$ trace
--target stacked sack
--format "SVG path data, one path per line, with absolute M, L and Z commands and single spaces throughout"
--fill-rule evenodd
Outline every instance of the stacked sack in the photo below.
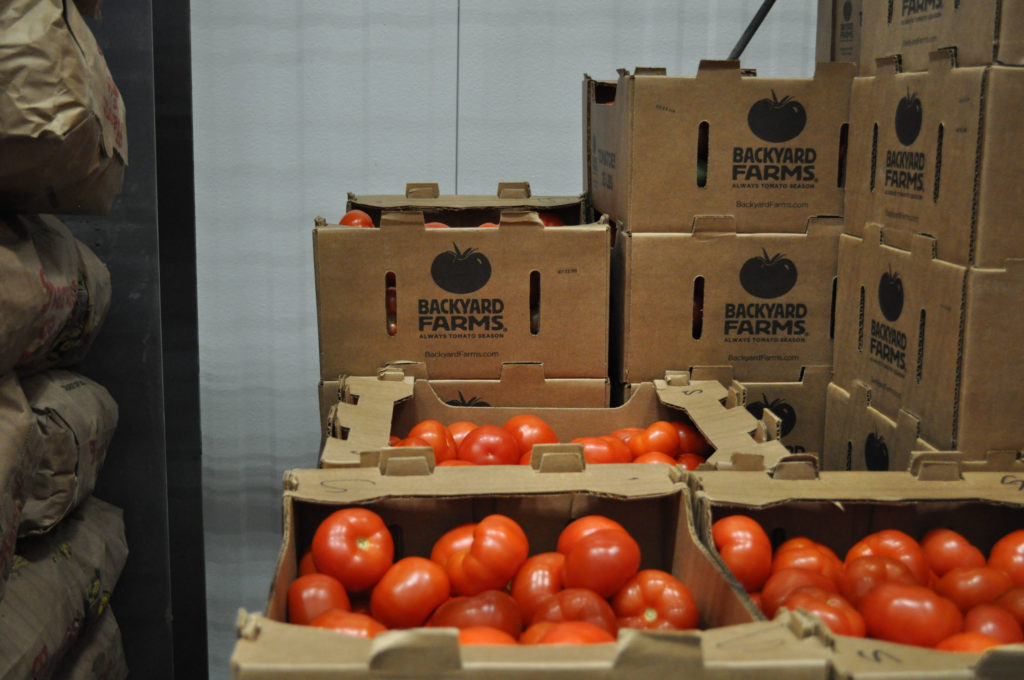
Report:
M 105 667 L 109 677 L 125 677 L 120 635 L 107 602 L 128 556 L 121 511 L 92 495 L 117 424 L 118 406 L 106 388 L 71 369 L 86 356 L 106 317 L 111 301 L 111 277 L 105 264 L 52 213 L 105 214 L 121 188 L 126 155 L 123 104 L 97 44 L 74 3 L 57 0 L 17 0 L 0 14 L 0 77 L 10 84 L 0 105 L 0 277 L 0 482 L 0 626 L 6 633 L 0 641 L 0 677 L 73 677 Z M 97 17 L 100 3 L 90 2 L 86 12 Z

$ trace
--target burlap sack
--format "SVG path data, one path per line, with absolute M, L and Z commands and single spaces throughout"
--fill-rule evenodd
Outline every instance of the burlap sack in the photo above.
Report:
M 96 620 L 105 609 L 128 555 L 121 510 L 92 496 L 49 533 L 19 541 L 5 596 L 0 605 L 0 679 L 57 677 L 54 670 L 76 641 L 82 630 Z
M 21 379 L 22 388 L 34 415 L 38 436 L 32 438 L 31 443 L 39 451 L 31 455 L 38 461 L 36 469 L 27 482 L 19 530 L 20 536 L 48 531 L 93 492 L 118 420 L 118 406 L 107 390 L 92 380 L 71 371 L 55 369 Z
M 111 283 L 108 269 L 89 248 L 75 238 L 61 221 L 49 215 L 0 218 L 0 312 L 0 372 L 8 372 L 13 365 L 19 373 L 25 374 L 56 366 L 72 366 L 84 357 L 108 312 L 111 295 Z
M 37 446 L 31 445 L 30 438 L 35 430 L 34 417 L 17 379 L 12 375 L 0 378 L 0 602 L 3 598 L 5 585 L 12 561 L 28 483 L 38 465 L 39 450 Z
M 127 152 L 124 104 L 96 41 L 72 0 L 5 0 L 0 18 L 0 130 L 0 212 L 106 214 L 122 187 Z
M 108 606 L 95 622 L 86 628 L 79 639 L 61 662 L 52 677 L 63 680 L 122 680 L 128 677 L 128 669 L 120 629 L 111 610 Z

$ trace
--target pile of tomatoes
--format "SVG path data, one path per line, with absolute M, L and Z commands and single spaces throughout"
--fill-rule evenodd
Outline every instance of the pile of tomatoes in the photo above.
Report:
M 495 514 L 451 529 L 438 537 L 429 556 L 408 556 L 395 561 L 393 538 L 381 516 L 366 507 L 339 508 L 320 523 L 288 593 L 288 620 L 293 623 L 322 627 L 369 639 L 384 631 L 425 626 L 458 628 L 462 644 L 583 644 L 615 641 L 619 627 L 665 630 L 695 629 L 699 622 L 698 608 L 688 587 L 670 573 L 655 569 L 641 569 L 641 548 L 622 525 L 603 515 L 588 515 L 570 522 L 560 533 L 555 551 L 532 554 L 523 528 L 509 516 Z
M 446 466 L 469 465 L 529 465 L 533 445 L 558 443 L 559 439 L 550 425 L 538 416 L 522 414 L 512 417 L 502 425 L 480 425 L 467 421 L 458 421 L 446 425 L 436 420 L 423 420 L 416 424 L 404 438 L 392 435 L 390 446 L 428 446 L 432 448 L 438 465 Z M 581 444 L 586 464 L 613 463 L 664 463 L 694 470 L 711 453 L 708 443 L 696 428 L 687 422 L 660 420 L 647 426 L 621 428 L 607 434 L 574 438 L 570 442 Z
M 934 528 L 918 540 L 903 531 L 887 529 L 866 536 L 851 547 L 842 560 L 827 546 L 801 536 L 789 539 L 773 550 L 767 534 L 757 521 L 745 515 L 730 515 L 717 520 L 712 527 L 713 541 L 721 557 L 761 610 L 771 619 L 780 608 L 803 609 L 817 616 L 836 634 L 858 636 L 951 651 L 981 651 L 994 645 L 1024 642 L 1024 530 L 1011 531 L 995 543 L 987 556 L 961 534 L 947 528 Z
M 361 227 L 368 228 L 376 228 L 371 216 L 365 211 L 358 209 L 353 209 L 346 212 L 339 222 L 340 225 Z M 558 215 L 548 212 L 539 212 L 538 217 L 545 226 L 565 226 L 565 222 Z M 430 229 L 443 228 L 451 228 L 448 224 L 436 221 L 425 222 L 425 227 Z M 480 223 L 479 227 L 484 228 L 497 228 L 499 225 L 493 222 Z

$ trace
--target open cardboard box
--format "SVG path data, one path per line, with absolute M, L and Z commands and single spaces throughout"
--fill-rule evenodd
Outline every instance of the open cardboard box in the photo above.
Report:
M 842 222 L 835 218 L 804 221 L 798 233 L 740 233 L 734 217 L 696 219 L 691 233 L 621 233 L 613 251 L 612 319 L 613 375 L 625 383 L 643 382 L 663 375 L 665 367 L 734 366 L 736 380 L 766 382 L 797 381 L 804 367 L 832 364 L 833 302 Z
M 436 468 L 427 476 L 384 473 L 381 468 L 288 471 L 285 476 L 283 538 L 265 614 L 239 612 L 238 639 L 230 662 L 235 680 L 260 678 L 419 677 L 512 678 L 628 678 L 684 675 L 705 678 L 827 678 L 828 652 L 818 636 L 806 635 L 788 621 L 751 623 L 754 613 L 735 590 L 696 536 L 692 522 L 690 493 L 676 469 L 663 466 L 629 466 L 629 475 L 619 465 L 594 466 L 575 473 L 547 473 L 541 464 L 506 468 L 499 474 L 484 468 Z M 459 647 L 454 628 L 420 628 L 387 632 L 370 641 L 329 631 L 286 623 L 286 589 L 296 575 L 298 560 L 309 545 L 317 525 L 334 509 L 359 505 L 380 513 L 396 538 L 396 559 L 410 555 L 429 555 L 432 544 L 447 529 L 499 512 L 517 520 L 528 535 L 531 554 L 553 550 L 559 533 L 568 522 L 586 514 L 604 514 L 622 523 L 640 543 L 644 567 L 666 569 L 690 585 L 701 613 L 700 631 L 646 633 L 622 630 L 616 644 L 503 647 Z
M 802 535 L 831 547 L 841 559 L 855 543 L 872 532 L 884 529 L 899 529 L 919 540 L 932 528 L 947 527 L 963 534 L 987 555 L 993 544 L 1004 534 L 1020 528 L 1024 519 L 1024 498 L 1020 494 L 1022 477 L 1020 473 L 962 471 L 954 464 L 935 463 L 922 466 L 917 476 L 904 472 L 819 472 L 796 463 L 778 468 L 773 478 L 766 474 L 723 471 L 690 473 L 697 507 L 695 514 L 698 533 L 708 546 L 712 546 L 711 529 L 713 522 L 728 514 L 746 514 L 759 521 L 775 544 Z M 951 680 L 996 677 L 1018 677 L 1024 660 L 1024 645 L 1012 645 L 980 654 L 942 652 L 866 638 L 832 636 L 834 678 L 881 680 L 885 678 L 947 678 Z M 1004 673 L 1015 667 L 1016 675 Z M 710 552 L 720 561 L 716 550 Z
M 862 35 L 862 0 L 818 0 L 816 58 L 817 62 L 832 61 L 858 63 L 860 58 Z
M 1024 257 L 1024 241 L 1019 237 L 1024 224 L 1024 192 L 1019 190 L 1020 177 L 1024 176 L 1024 127 L 1020 123 L 1020 104 L 1024 99 L 1024 69 L 1004 66 L 978 67 L 955 66 L 955 52 L 935 51 L 923 72 L 899 72 L 897 59 L 881 59 L 876 76 L 854 79 L 850 104 L 849 166 L 845 210 L 846 232 L 862 237 L 869 222 L 935 237 L 938 259 L 964 265 L 1002 267 L 1006 258 Z
M 701 61 L 696 77 L 669 77 L 663 68 L 641 68 L 632 73 L 620 69 L 618 82 L 583 79 L 585 169 L 587 193 L 595 208 L 632 232 L 690 231 L 696 216 L 733 215 L 739 232 L 804 231 L 809 217 L 842 215 L 845 162 L 843 151 L 854 65 L 846 63 L 818 63 L 813 79 L 763 79 L 741 69 L 738 61 Z
M 423 212 L 383 213 L 379 229 L 318 225 L 313 232 L 321 379 L 334 380 L 340 375 L 371 375 L 387 362 L 399 360 L 423 361 L 433 379 L 498 379 L 503 364 L 522 361 L 543 362 L 547 378 L 606 378 L 609 305 L 609 228 L 607 224 L 546 227 L 535 212 L 504 211 L 498 228 L 426 229 Z
M 428 381 L 413 379 L 397 369 L 374 376 L 346 378 L 342 388 L 343 399 L 332 408 L 328 416 L 329 432 L 320 457 L 320 467 L 344 467 L 365 465 L 367 453 L 373 461 L 392 435 L 404 436 L 420 420 L 435 419 L 445 424 L 465 420 L 476 423 L 501 425 L 514 415 L 527 413 L 541 417 L 553 428 L 562 443 L 577 437 L 607 434 L 621 427 L 644 427 L 657 420 L 688 420 L 705 436 L 713 450 L 707 464 L 726 468 L 734 465 L 771 467 L 791 454 L 777 439 L 781 422 L 768 410 L 760 421 L 738 402 L 734 393 L 716 381 L 691 381 L 686 372 L 668 373 L 666 379 L 635 385 L 629 402 L 614 408 L 504 407 L 481 408 L 450 405 L 439 399 Z M 572 450 L 580 450 L 580 445 L 559 444 Z
M 860 75 L 874 74 L 877 58 L 899 55 L 906 71 L 927 70 L 930 51 L 943 48 L 955 48 L 958 60 L 963 65 L 986 65 L 994 62 L 1011 65 L 1024 65 L 1024 5 L 1018 0 L 973 0 L 969 2 L 933 0 L 897 0 L 893 2 L 863 2 L 863 35 L 861 46 Z

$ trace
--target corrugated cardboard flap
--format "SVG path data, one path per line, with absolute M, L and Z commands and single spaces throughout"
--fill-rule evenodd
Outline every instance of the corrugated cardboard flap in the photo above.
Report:
M 369 450 L 377 450 L 388 444 L 394 405 L 412 397 L 415 381 L 401 370 L 384 368 L 378 376 L 351 376 L 344 379 L 341 388 L 341 401 L 332 407 L 328 416 L 329 428 L 331 436 L 326 439 L 321 457 L 321 465 L 359 465 L 358 452 Z
M 741 77 L 740 64 L 739 60 L 709 60 L 705 59 L 700 61 L 697 73 L 697 78 L 726 78 L 730 80 L 739 80 Z

